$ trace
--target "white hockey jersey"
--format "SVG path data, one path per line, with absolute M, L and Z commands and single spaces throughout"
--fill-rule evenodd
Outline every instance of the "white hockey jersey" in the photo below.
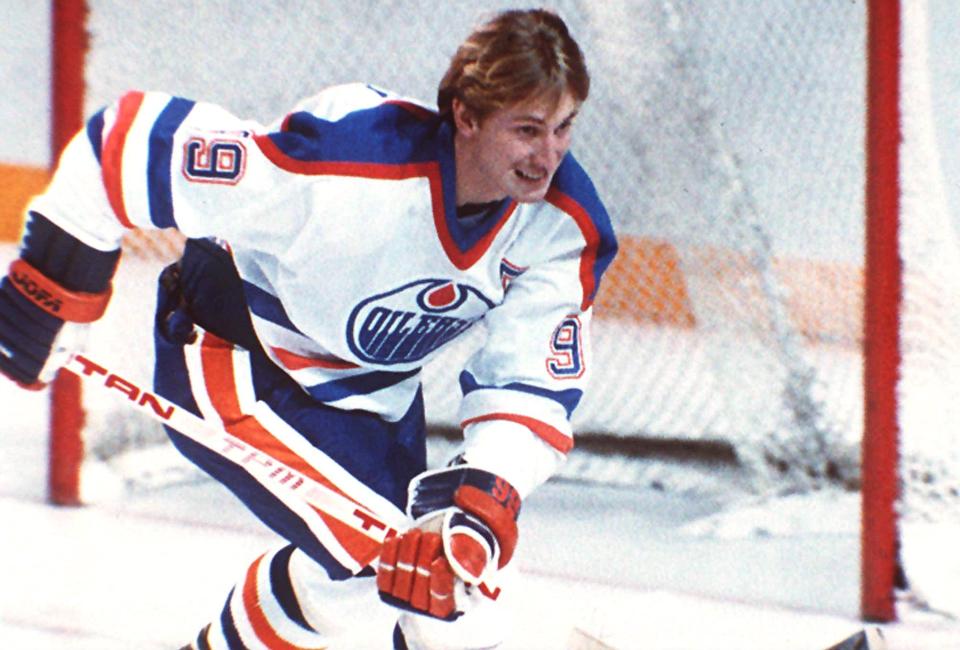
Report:
M 126 228 L 176 228 L 189 237 L 215 237 L 228 242 L 241 278 L 255 330 L 265 351 L 315 399 L 338 408 L 367 410 L 393 421 L 405 413 L 418 391 L 420 368 L 442 347 L 483 318 L 488 332 L 486 342 L 463 368 L 461 417 L 471 460 L 509 478 L 523 494 L 547 478 L 573 444 L 570 419 L 590 374 L 588 346 L 591 308 L 603 273 L 617 250 L 609 218 L 587 175 L 569 153 L 563 161 L 544 202 L 523 205 L 508 199 L 477 222 L 467 225 L 457 219 L 452 125 L 425 107 L 361 83 L 327 89 L 269 128 L 238 119 L 218 107 L 152 92 L 131 92 L 94 116 L 66 150 L 50 188 L 30 206 L 88 244 L 104 251 L 116 248 Z

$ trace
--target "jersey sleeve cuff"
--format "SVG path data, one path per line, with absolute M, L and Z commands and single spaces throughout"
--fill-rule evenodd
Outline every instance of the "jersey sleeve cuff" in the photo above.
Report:
M 505 420 L 486 420 L 467 425 L 464 429 L 465 444 L 463 455 L 465 461 L 471 465 L 500 476 L 512 485 L 523 499 L 553 475 L 565 461 L 566 456 L 547 444 L 523 425 Z
M 460 409 L 459 418 L 462 428 L 477 423 L 489 421 L 506 421 L 525 427 L 544 442 L 562 454 L 568 453 L 573 447 L 572 428 L 564 407 L 557 402 L 525 391 L 491 387 L 473 390 L 464 396 Z

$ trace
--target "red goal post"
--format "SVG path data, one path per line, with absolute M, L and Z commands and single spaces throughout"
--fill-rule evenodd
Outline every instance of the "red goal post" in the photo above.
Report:
M 772 376 L 801 377 L 784 391 L 804 385 L 805 372 L 816 365 L 800 360 L 811 347 L 862 353 L 861 403 L 847 410 L 862 412 L 862 448 L 852 462 L 863 463 L 846 480 L 862 486 L 862 617 L 884 622 L 896 618 L 895 591 L 898 560 L 897 502 L 902 490 L 899 380 L 902 376 L 903 280 L 901 238 L 901 3 L 896 0 L 868 0 L 864 13 L 865 69 L 862 92 L 866 98 L 863 165 L 865 264 L 813 261 L 770 250 L 763 236 L 742 249 L 721 245 L 683 245 L 671 235 L 669 219 L 663 236 L 652 236 L 628 225 L 619 232 L 623 250 L 607 276 L 596 308 L 598 355 L 613 368 L 599 378 L 600 391 L 615 400 L 616 407 L 596 407 L 588 402 L 580 428 L 624 439 L 653 433 L 663 418 L 653 413 L 638 426 L 623 413 L 639 408 L 625 387 L 654 396 L 660 389 L 684 411 L 708 413 L 691 438 L 709 443 L 724 426 L 722 410 L 737 411 L 747 400 L 732 399 L 719 408 L 708 400 L 715 387 L 689 388 L 686 375 L 697 375 L 701 356 L 708 367 L 727 362 L 714 359 L 742 336 L 756 337 L 756 345 L 777 348 L 768 355 L 777 368 Z M 82 128 L 85 115 L 88 26 L 86 2 L 55 0 L 52 4 L 52 149 L 55 157 L 71 136 Z M 759 433 L 730 443 L 743 463 L 778 480 L 780 473 L 815 483 L 832 480 L 828 475 L 850 458 L 838 460 L 830 455 L 845 445 L 832 439 L 808 441 L 803 426 L 785 440 L 764 441 L 768 419 L 784 416 L 759 414 Z M 50 500 L 62 504 L 81 503 L 80 474 L 84 456 L 84 407 L 77 380 L 62 372 L 51 390 Z M 756 211 L 754 195 L 740 189 L 743 183 L 737 149 L 727 150 L 727 134 L 715 135 L 708 108 L 694 120 L 693 137 L 701 138 L 704 157 L 716 162 L 711 175 L 723 177 L 733 213 Z M 644 357 L 644 378 L 624 377 L 610 358 L 639 336 L 654 342 L 665 336 L 667 351 L 691 347 L 691 360 L 677 361 L 687 372 Z M 721 323 L 723 344 L 705 353 L 694 340 L 703 332 L 715 336 L 715 321 L 731 309 L 726 302 L 703 306 L 704 293 L 736 294 L 738 303 L 760 304 L 761 335 Z M 675 66 L 676 78 L 662 82 L 691 86 L 689 99 L 698 100 L 710 92 Z M 661 49 L 679 64 L 699 61 L 683 45 Z M 659 434 L 669 438 L 697 417 L 684 412 Z M 610 113 L 627 109 L 613 93 L 598 99 Z M 731 367 L 716 371 L 719 385 L 746 370 Z M 769 38 L 770 48 L 790 48 L 790 40 Z M 617 9 L 593 8 L 607 19 L 614 23 Z M 155 245 L 150 238 L 126 242 L 130 247 Z M 602 149 L 588 141 L 583 144 L 588 152 Z M 673 402 L 664 401 L 660 410 L 669 411 Z M 623 155 L 639 155 L 627 146 Z M 804 405 L 817 399 L 801 396 Z M 600 77 L 603 63 L 594 63 Z M 705 194 L 713 187 L 704 180 Z M 589 163 L 603 159 L 599 152 Z
M 72 137 L 83 128 L 87 116 L 85 112 L 85 63 L 89 42 L 87 27 L 88 6 L 84 0 L 53 0 L 51 4 L 51 68 L 50 72 L 51 122 L 50 127 L 52 168 Z M 48 494 L 51 502 L 62 505 L 79 505 L 83 502 L 81 496 L 81 473 L 85 456 L 84 427 L 87 421 L 80 382 L 75 375 L 66 372 L 58 374 L 50 388 L 50 430 L 48 480 Z M 171 259 L 182 241 L 175 233 L 158 237 L 129 233 L 124 242 L 124 255 L 139 255 L 158 260 Z
M 60 154 L 74 135 L 82 129 L 84 122 L 84 61 L 88 44 L 86 28 L 87 4 L 81 0 L 53 0 L 51 19 L 51 152 L 51 167 L 55 166 Z M 84 452 L 82 434 L 84 418 L 80 382 L 77 376 L 60 372 L 50 387 L 50 447 L 48 476 L 50 501 L 63 505 L 80 505 L 79 476 Z
M 901 10 L 899 1 L 873 0 L 868 5 L 867 88 L 867 138 L 865 293 L 864 304 L 864 432 L 862 444 L 861 490 L 862 494 L 861 560 L 862 564 L 861 611 L 866 620 L 890 621 L 896 618 L 895 599 L 896 574 L 899 569 L 896 505 L 899 489 L 899 433 L 897 389 L 901 362 L 900 342 L 902 294 L 902 268 L 899 248 L 900 196 L 900 62 Z

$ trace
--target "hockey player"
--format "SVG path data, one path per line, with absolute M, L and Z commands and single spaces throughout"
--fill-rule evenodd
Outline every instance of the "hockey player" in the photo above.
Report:
M 365 84 L 326 89 L 268 128 L 238 119 L 215 106 L 153 92 L 130 92 L 94 116 L 64 151 L 49 188 L 30 205 L 20 254 L 0 287 L 0 369 L 25 387 L 43 386 L 75 349 L 85 325 L 99 317 L 107 303 L 122 234 L 128 228 L 177 228 L 189 238 L 182 260 L 162 273 L 157 294 L 155 390 L 267 454 L 377 512 L 406 508 L 410 526 L 385 542 L 379 560 L 365 567 L 354 535 L 314 509 L 283 503 L 238 464 L 170 431 L 180 451 L 235 493 L 254 514 L 289 543 L 256 559 L 229 595 L 222 613 L 192 641 L 194 648 L 321 648 L 336 640 L 338 628 L 363 621 L 346 618 L 345 605 L 375 592 L 399 612 L 393 647 L 494 647 L 505 631 L 497 624 L 471 625 L 483 611 L 495 611 L 495 593 L 481 588 L 511 561 L 517 542 L 520 501 L 552 475 L 573 445 L 570 420 L 588 378 L 591 305 L 617 247 L 608 217 L 588 177 L 568 150 L 577 113 L 588 95 L 589 79 L 580 49 L 559 17 L 545 10 L 500 13 L 471 34 L 453 56 L 433 109 Z M 461 372 L 463 449 L 446 467 L 427 471 L 420 369 L 437 351 L 482 319 L 487 339 Z

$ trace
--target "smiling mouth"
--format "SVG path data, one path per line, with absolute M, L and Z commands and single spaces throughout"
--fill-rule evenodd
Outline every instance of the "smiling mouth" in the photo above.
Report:
M 535 175 L 526 173 L 516 168 L 515 175 L 519 178 L 528 182 L 541 182 L 545 177 L 546 175 L 543 171 Z

